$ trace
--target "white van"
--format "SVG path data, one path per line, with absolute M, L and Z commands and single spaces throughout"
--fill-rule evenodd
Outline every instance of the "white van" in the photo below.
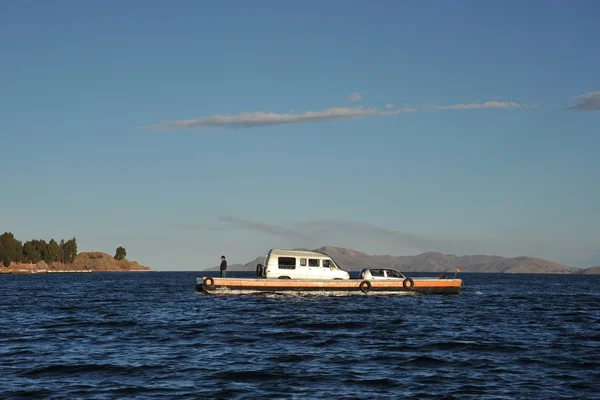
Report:
M 266 254 L 264 266 L 265 276 L 268 279 L 318 279 L 344 280 L 349 279 L 349 273 L 339 268 L 332 258 L 325 254 L 309 251 L 272 249 Z

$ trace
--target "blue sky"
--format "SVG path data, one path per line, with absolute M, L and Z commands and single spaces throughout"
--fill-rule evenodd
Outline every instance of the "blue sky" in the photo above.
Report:
M 275 247 L 312 247 L 336 245 L 375 254 L 415 254 L 428 251 L 462 254 L 532 255 L 576 266 L 600 265 L 600 169 L 598 165 L 600 102 L 599 2 L 591 1 L 476 2 L 240 1 L 85 1 L 4 1 L 0 3 L 0 139 L 3 173 L 0 207 L 0 231 L 12 231 L 19 239 L 77 237 L 80 250 L 113 252 L 119 245 L 127 248 L 128 256 L 158 270 L 199 270 L 218 264 L 221 253 L 232 263 L 245 262 Z

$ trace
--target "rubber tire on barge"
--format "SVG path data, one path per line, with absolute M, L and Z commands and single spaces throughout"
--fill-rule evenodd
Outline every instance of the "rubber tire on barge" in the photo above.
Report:
M 403 281 L 403 285 L 404 289 L 409 290 L 410 290 L 414 287 L 414 283 L 413 279 L 409 278 L 407 278 Z
M 372 286 L 370 282 L 365 280 L 360 283 L 359 286 L 360 291 L 364 293 L 368 293 L 371 289 Z
M 208 277 L 204 279 L 204 285 L 208 290 L 214 289 L 214 280 L 212 277 Z

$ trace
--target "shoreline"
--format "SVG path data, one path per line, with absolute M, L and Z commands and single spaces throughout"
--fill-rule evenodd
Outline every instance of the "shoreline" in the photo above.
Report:
M 153 270 L 146 266 L 140 264 L 136 261 L 131 261 L 124 258 L 118 260 L 106 253 L 98 252 L 79 252 L 73 262 L 66 263 L 54 261 L 49 264 L 42 260 L 36 263 L 28 262 L 12 262 L 7 266 L 0 265 L 0 274 L 35 274 L 76 273 L 105 272 L 147 272 Z
M 46 271 L 24 270 L 18 270 L 14 271 L 8 270 L 1 270 L 0 275 L 29 275 L 36 274 L 34 275 L 47 274 L 67 274 L 71 273 L 75 274 L 90 273 L 108 273 L 121 272 L 125 273 L 130 272 L 154 272 L 150 270 L 58 270 Z

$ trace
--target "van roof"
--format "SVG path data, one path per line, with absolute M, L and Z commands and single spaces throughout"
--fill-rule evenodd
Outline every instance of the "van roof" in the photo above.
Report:
M 272 249 L 270 252 L 271 255 L 285 255 L 301 257 L 322 257 L 331 258 L 331 257 L 325 254 L 312 251 L 302 250 L 297 250 L 277 249 Z

